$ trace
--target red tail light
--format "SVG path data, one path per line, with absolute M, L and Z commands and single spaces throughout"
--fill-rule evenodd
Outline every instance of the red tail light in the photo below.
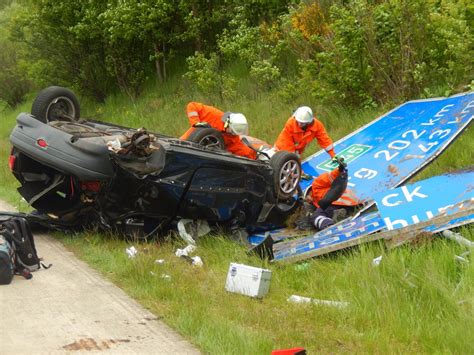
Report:
M 87 191 L 95 192 L 99 192 L 101 187 L 100 182 L 101 181 L 87 181 L 85 182 L 81 182 L 81 189 Z
M 9 167 L 12 172 L 14 169 L 16 158 L 16 156 L 14 155 L 10 155 L 9 158 Z
M 48 144 L 45 140 L 40 138 L 40 140 L 39 138 L 36 142 L 38 146 L 42 148 L 46 148 L 48 145 Z

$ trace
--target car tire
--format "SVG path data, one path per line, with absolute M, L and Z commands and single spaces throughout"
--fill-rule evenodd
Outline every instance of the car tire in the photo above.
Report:
M 222 133 L 217 130 L 213 128 L 199 127 L 195 127 L 193 131 L 186 139 L 187 140 L 209 148 L 213 148 L 221 150 L 225 150 L 225 144 L 224 139 Z
M 301 175 L 301 164 L 298 155 L 285 151 L 278 151 L 271 157 L 270 164 L 273 170 L 273 180 L 275 189 L 275 193 L 278 200 L 287 200 L 293 197 L 297 192 Z
M 77 98 L 73 92 L 67 88 L 56 86 L 52 86 L 42 90 L 37 96 L 32 104 L 31 113 L 36 119 L 42 122 L 47 123 L 51 121 L 78 121 L 80 117 L 80 105 Z

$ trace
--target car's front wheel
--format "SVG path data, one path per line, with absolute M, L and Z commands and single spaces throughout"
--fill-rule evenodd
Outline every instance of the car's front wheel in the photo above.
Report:
M 45 123 L 52 121 L 77 121 L 80 117 L 80 105 L 77 98 L 73 92 L 67 88 L 56 86 L 52 86 L 42 90 L 37 96 L 32 104 L 31 113 L 38 120 Z
M 280 200 L 286 200 L 294 196 L 298 188 L 301 175 L 301 166 L 299 158 L 296 154 L 285 151 L 278 151 L 271 157 L 270 163 L 273 170 L 273 175 L 276 197 Z

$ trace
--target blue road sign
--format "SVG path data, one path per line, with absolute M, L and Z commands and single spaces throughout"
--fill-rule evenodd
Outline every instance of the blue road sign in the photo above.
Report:
M 374 197 L 379 211 L 388 230 L 398 229 L 410 225 L 429 220 L 439 215 L 453 214 L 461 209 L 474 205 L 474 167 L 466 170 L 434 177 L 428 179 L 376 194 Z
M 349 186 L 357 195 L 361 199 L 371 202 L 375 194 L 400 185 L 438 156 L 474 118 L 474 92 L 449 97 L 412 101 L 405 103 L 335 143 L 335 150 L 337 154 L 345 157 L 348 163 L 349 179 Z M 333 166 L 324 151 L 320 151 L 304 161 L 302 167 L 306 173 L 315 176 L 331 169 Z M 301 185 L 304 191 L 312 181 L 302 181 Z

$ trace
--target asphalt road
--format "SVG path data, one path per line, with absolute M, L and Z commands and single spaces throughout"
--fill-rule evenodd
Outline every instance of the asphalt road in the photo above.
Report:
M 98 273 L 65 249 L 61 243 L 48 235 L 42 234 L 34 236 L 39 256 L 43 257 L 46 262 L 54 265 L 48 270 L 42 269 L 33 273 L 33 278 L 28 280 L 16 275 L 10 285 L 0 285 L 0 354 L 42 354 L 98 352 L 129 354 L 198 354 L 199 350 L 189 343 L 155 316 L 125 294 L 122 290 L 105 279 Z M 0 211 L 14 210 L 0 200 Z

